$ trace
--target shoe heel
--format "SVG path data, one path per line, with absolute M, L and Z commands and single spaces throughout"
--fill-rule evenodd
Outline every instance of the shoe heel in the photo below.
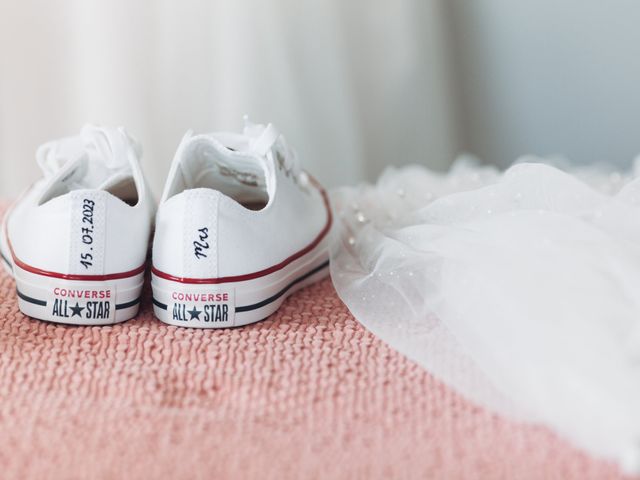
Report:
M 50 322 L 75 325 L 109 325 L 125 321 L 135 316 L 138 312 L 144 277 L 144 270 L 122 278 L 111 278 L 107 275 L 104 279 L 89 280 L 84 278 L 79 280 L 42 275 L 24 270 L 15 265 L 13 271 L 16 283 L 19 310 L 27 316 Z

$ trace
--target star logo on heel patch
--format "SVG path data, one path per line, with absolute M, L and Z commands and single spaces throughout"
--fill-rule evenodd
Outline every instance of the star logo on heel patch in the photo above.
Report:
M 72 313 L 71 317 L 76 316 L 76 315 L 81 317 L 82 309 L 83 311 L 85 307 L 81 307 L 77 301 L 75 305 L 70 307 Z
M 197 311 L 196 306 L 194 306 L 193 309 L 188 311 L 188 312 L 190 315 L 190 320 L 194 320 L 195 319 L 200 320 L 200 315 L 202 312 L 202 310 L 198 310 Z

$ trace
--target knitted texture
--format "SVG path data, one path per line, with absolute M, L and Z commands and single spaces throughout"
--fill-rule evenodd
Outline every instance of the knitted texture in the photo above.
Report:
M 195 330 L 167 326 L 153 318 L 148 288 L 138 318 L 113 327 L 71 327 L 45 323 L 22 316 L 18 309 L 13 280 L 2 270 L 0 277 L 0 477 L 4 479 L 49 478 L 141 478 L 193 479 L 230 478 L 282 479 L 293 478 L 467 478 L 596 479 L 619 478 L 614 466 L 586 457 L 543 428 L 513 424 L 471 404 L 363 329 L 341 303 L 328 279 L 294 294 L 270 319 L 248 327 L 218 330 Z

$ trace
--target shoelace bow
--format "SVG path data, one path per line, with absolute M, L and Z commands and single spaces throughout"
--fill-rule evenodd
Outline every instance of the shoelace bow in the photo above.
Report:
M 46 143 L 39 148 L 36 154 L 36 159 L 45 176 L 55 175 L 68 162 L 77 160 L 86 155 L 93 160 L 101 161 L 109 170 L 117 170 L 128 166 L 128 152 L 132 147 L 139 157 L 141 150 L 140 145 L 134 140 L 121 128 L 106 128 L 87 125 L 81 131 L 80 135 L 70 138 Z

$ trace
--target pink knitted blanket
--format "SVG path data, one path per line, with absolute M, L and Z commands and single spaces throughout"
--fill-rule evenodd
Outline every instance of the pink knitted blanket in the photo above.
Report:
M 469 403 L 362 328 L 337 297 L 329 279 L 294 294 L 272 318 L 248 327 L 220 330 L 193 330 L 166 326 L 153 318 L 147 293 L 138 318 L 114 327 L 71 327 L 49 324 L 24 317 L 18 310 L 13 281 L 3 270 L 0 274 L 0 477 L 4 479 L 47 478 L 164 478 L 171 479 L 254 478 L 258 479 L 317 478 L 501 478 L 596 479 L 619 478 L 614 466 L 588 458 L 542 428 L 513 424 Z

